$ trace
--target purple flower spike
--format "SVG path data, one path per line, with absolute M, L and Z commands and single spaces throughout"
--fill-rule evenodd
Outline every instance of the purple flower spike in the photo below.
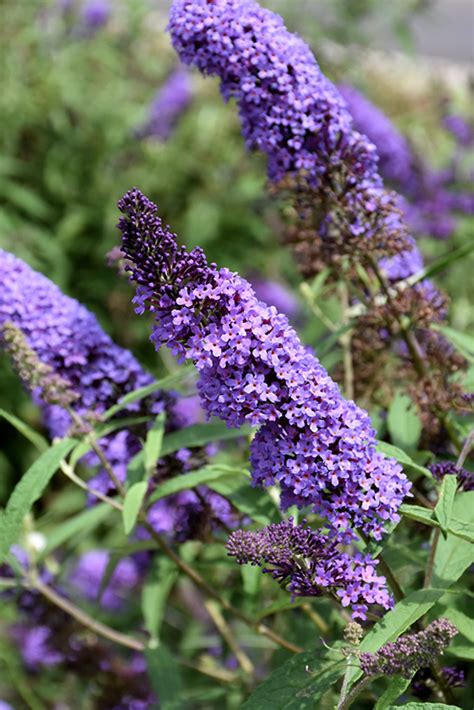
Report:
M 152 339 L 157 349 L 165 343 L 180 360 L 190 359 L 199 371 L 198 388 L 203 409 L 236 428 L 246 423 L 260 427 L 251 444 L 251 459 L 254 483 L 263 486 L 279 483 L 282 490 L 282 506 L 309 506 L 326 518 L 334 529 L 346 532 L 353 525 L 380 539 L 386 520 L 399 521 L 398 508 L 411 487 L 399 464 L 377 452 L 375 436 L 368 415 L 351 401 L 344 401 L 338 388 L 318 361 L 301 343 L 285 316 L 258 300 L 250 284 L 237 274 L 208 263 L 200 247 L 188 252 L 156 215 L 156 206 L 138 190 L 131 190 L 118 203 L 123 216 L 119 224 L 123 236 L 122 249 L 130 264 L 131 280 L 137 284 L 136 304 L 138 314 L 148 310 L 156 316 Z
M 148 119 L 144 125 L 137 130 L 136 134 L 138 138 L 155 138 L 164 141 L 171 136 L 173 129 L 180 117 L 186 110 L 192 101 L 193 96 L 190 75 L 184 67 L 178 67 L 169 77 L 156 94 L 150 106 Z
M 69 581 L 82 596 L 92 602 L 96 602 L 104 575 L 109 561 L 109 553 L 105 550 L 91 550 L 81 556 L 69 577 Z M 131 558 L 123 558 L 117 564 L 100 600 L 102 607 L 109 611 L 118 611 L 123 605 L 125 600 L 138 585 L 140 581 L 139 569 Z
M 111 5 L 109 0 L 84 0 L 80 12 L 80 16 L 83 26 L 88 32 L 92 33 L 98 30 L 106 24 L 111 14 Z
M 223 98 L 236 100 L 248 149 L 257 149 L 267 156 L 269 179 L 277 183 L 287 176 L 305 175 L 308 183 L 315 189 L 339 197 L 340 207 L 349 216 L 344 226 L 347 233 L 343 235 L 346 242 L 374 241 L 376 248 L 400 249 L 406 232 L 392 196 L 387 193 L 377 169 L 378 158 L 375 147 L 368 138 L 356 131 L 345 101 L 334 85 L 325 77 L 311 51 L 303 40 L 289 32 L 279 16 L 263 8 L 253 0 L 175 0 L 171 10 L 169 28 L 174 46 L 184 64 L 194 65 L 204 74 L 220 77 Z M 321 226 L 321 233 L 329 241 L 340 216 L 335 211 L 327 214 Z
M 292 524 L 293 518 L 255 532 L 239 530 L 230 535 L 227 545 L 228 554 L 236 559 L 239 564 L 248 564 L 261 566 L 263 573 L 268 573 L 296 597 L 320 596 L 325 593 L 336 594 L 344 607 L 351 606 L 354 618 L 365 619 L 368 605 L 379 604 L 388 610 L 392 605 L 392 600 L 386 588 L 386 581 L 384 577 L 375 575 L 376 562 L 369 556 L 364 556 L 358 553 L 353 556 L 339 551 L 336 540 L 332 540 L 322 533 L 314 531 L 303 522 L 297 525 Z
M 442 618 L 433 622 L 424 630 L 416 634 L 401 636 L 397 641 L 389 643 L 383 646 L 375 653 L 360 653 L 360 662 L 362 670 L 368 676 L 382 675 L 392 676 L 398 674 L 409 679 L 417 670 L 428 666 L 438 658 L 449 645 L 451 640 L 459 631 L 448 619 Z
M 7 323 L 7 333 L 17 328 L 23 333 L 28 347 L 34 351 L 33 364 L 46 370 L 47 377 L 36 383 L 29 382 L 35 400 L 42 408 L 46 425 L 52 438 L 66 436 L 72 423 L 71 418 L 64 405 L 69 404 L 80 415 L 89 416 L 91 412 L 99 416 L 129 392 L 152 383 L 154 378 L 143 369 L 130 352 L 116 345 L 101 328 L 94 315 L 75 300 L 65 295 L 48 279 L 11 254 L 0 250 L 0 346 L 13 346 L 2 334 Z M 197 518 L 199 512 L 216 522 L 220 521 L 220 513 L 225 514 L 225 525 L 234 527 L 235 523 L 233 510 L 217 495 L 204 488 L 199 501 L 196 497 L 196 506 L 190 509 L 188 500 L 182 500 L 182 494 L 160 501 L 162 510 L 166 507 L 170 519 L 180 521 L 177 528 L 171 527 L 165 531 L 171 536 L 177 534 L 181 539 L 199 528 Z M 141 448 L 139 434 L 145 435 L 145 428 L 140 432 L 125 429 L 100 440 L 100 444 L 118 479 L 124 482 L 129 462 Z M 135 403 L 124 408 L 123 415 L 133 416 L 140 412 L 157 414 L 165 410 L 167 431 L 177 430 L 188 423 L 175 408 L 177 400 L 173 394 L 157 392 L 143 403 Z M 171 459 L 165 459 L 165 466 L 159 465 L 153 483 L 171 474 L 178 474 L 192 467 L 191 451 L 181 450 Z M 112 490 L 113 484 L 102 469 L 90 482 L 92 488 L 105 492 Z M 62 406 L 48 403 L 52 388 L 56 394 L 60 390 Z M 97 457 L 91 453 L 83 459 L 90 465 L 100 465 Z M 65 401 L 63 387 L 57 386 L 66 384 L 75 396 Z M 23 369 L 28 362 L 23 357 Z

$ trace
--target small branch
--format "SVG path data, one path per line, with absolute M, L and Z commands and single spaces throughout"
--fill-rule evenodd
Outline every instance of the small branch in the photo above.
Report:
M 437 548 L 440 538 L 441 531 L 440 528 L 436 528 L 433 533 L 431 546 L 424 579 L 423 588 L 429 588 L 431 585 Z
M 145 643 L 137 639 L 117 631 L 95 619 L 68 600 L 64 598 L 37 578 L 28 577 L 28 581 L 30 586 L 41 594 L 53 604 L 61 609 L 80 623 L 98 635 L 125 647 L 138 651 L 143 652 L 146 647 Z
M 74 484 L 95 497 L 119 511 L 122 511 L 122 505 L 115 500 L 106 495 L 101 492 L 91 488 L 78 476 L 70 465 L 64 459 L 60 464 L 60 469 Z
M 341 698 L 337 707 L 337 710 L 348 710 L 353 702 L 359 694 L 373 682 L 378 676 L 367 676 L 354 686 L 347 696 L 343 697 L 341 691 Z
M 204 604 L 215 625 L 234 654 L 240 666 L 245 673 L 253 674 L 255 669 L 251 661 L 245 652 L 240 647 L 231 629 L 222 615 L 216 602 L 208 599 Z
M 330 628 L 328 624 L 324 620 L 312 607 L 310 603 L 305 603 L 300 607 L 307 616 L 308 616 L 319 631 L 324 634 L 328 633 Z
M 466 459 L 474 445 L 474 429 L 468 436 L 463 446 L 460 454 L 456 464 L 456 468 L 462 468 Z
M 344 388 L 346 399 L 354 399 L 354 373 L 352 355 L 351 345 L 352 337 L 350 329 L 341 335 L 340 340 L 343 350 L 344 376 Z M 339 285 L 342 314 L 342 324 L 346 325 L 350 322 L 348 317 L 349 305 L 349 292 L 346 283 L 342 282 Z
M 303 651 L 303 648 L 295 645 L 282 637 L 265 625 L 253 620 L 231 604 L 203 579 L 199 573 L 178 556 L 168 544 L 157 534 L 144 515 L 140 515 L 140 521 L 162 552 L 168 556 L 184 574 L 192 580 L 206 595 L 219 602 L 221 606 L 258 633 L 270 639 L 278 645 L 293 653 L 299 653 Z

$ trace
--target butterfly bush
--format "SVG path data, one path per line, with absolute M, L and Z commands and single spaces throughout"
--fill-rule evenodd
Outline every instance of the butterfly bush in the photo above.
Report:
M 178 358 L 191 360 L 199 371 L 198 388 L 202 405 L 209 416 L 217 416 L 234 428 L 248 423 L 259 428 L 251 444 L 251 460 L 254 483 L 263 487 L 280 483 L 283 509 L 295 504 L 301 507 L 309 506 L 327 519 L 334 530 L 347 531 L 354 526 L 379 539 L 387 520 L 399 521 L 398 508 L 411 487 L 399 464 L 377 452 L 375 436 L 368 415 L 353 402 L 344 400 L 335 384 L 313 354 L 303 346 L 285 316 L 258 300 L 249 283 L 237 274 L 208 262 L 201 248 L 189 250 L 177 244 L 176 238 L 156 215 L 156 206 L 138 190 L 130 190 L 118 204 L 121 211 L 122 250 L 129 263 L 131 278 L 137 285 L 135 301 L 138 314 L 148 310 L 156 317 L 152 337 L 156 349 L 165 343 Z
M 356 130 L 344 99 L 334 85 L 324 76 L 310 49 L 303 40 L 288 31 L 279 16 L 261 7 L 253 0 L 175 0 L 171 9 L 169 27 L 173 44 L 183 62 L 197 66 L 203 73 L 220 77 L 223 97 L 236 99 L 242 123 L 243 134 L 250 149 L 256 149 L 267 155 L 269 179 L 278 182 L 289 176 L 303 175 L 303 181 L 316 192 L 324 214 L 318 226 L 319 235 L 328 246 L 335 241 L 338 251 L 364 249 L 394 253 L 413 247 L 413 241 L 407 234 L 394 195 L 386 191 L 378 171 L 378 157 L 375 147 L 367 137 Z M 342 229 L 344 238 L 339 241 L 336 236 Z
M 0 294 L 0 345 L 2 329 L 7 325 L 7 340 L 3 345 L 12 348 L 12 327 L 21 330 L 31 351 L 22 352 L 23 370 L 32 357 L 40 372 L 47 368 L 38 387 L 31 378 L 25 383 L 33 392 L 34 399 L 42 408 L 46 425 L 52 438 L 65 436 L 73 423 L 66 404 L 78 415 L 88 418 L 92 414 L 99 417 L 127 393 L 153 383 L 153 377 L 143 370 L 131 353 L 115 344 L 102 329 L 93 314 L 75 300 L 62 293 L 58 287 L 14 255 L 0 250 L 0 272 L 2 287 Z M 199 492 L 183 492 L 152 505 L 150 515 L 157 531 L 184 538 L 210 517 L 215 523 L 224 522 L 227 527 L 235 524 L 233 508 L 216 494 L 203 488 Z M 116 476 L 121 482 L 125 481 L 129 461 L 142 449 L 138 432 L 128 428 L 100 439 L 100 444 Z M 147 412 L 154 414 L 166 412 L 167 430 L 177 430 L 187 423 L 176 406 L 178 400 L 173 393 L 156 392 L 146 400 Z M 150 485 L 152 489 L 162 478 L 182 473 L 203 459 L 201 454 L 196 458 L 190 450 L 182 449 L 158 465 L 156 474 Z M 105 471 L 101 470 L 91 481 L 91 488 L 104 492 L 115 488 Z M 44 395 L 51 391 L 51 382 L 58 390 L 58 380 L 62 385 L 60 404 L 53 404 Z M 122 410 L 123 417 L 142 413 L 142 403 L 132 403 Z M 100 464 L 95 454 L 91 453 L 84 460 L 90 465 Z
M 440 655 L 444 652 L 458 631 L 455 625 L 447 619 L 442 618 L 433 622 L 425 629 L 415 634 L 401 636 L 396 641 L 385 644 L 375 653 L 364 652 L 360 654 L 360 662 L 362 670 L 368 676 L 383 674 L 389 676 L 400 674 L 404 677 L 409 678 L 419 669 L 428 666 L 437 660 Z
M 315 597 L 329 592 L 339 598 L 344 607 L 351 606 L 354 618 L 365 619 L 369 604 L 378 604 L 387 609 L 392 605 L 392 599 L 387 591 L 385 578 L 375 574 L 377 561 L 358 553 L 352 556 L 339 550 L 335 540 L 328 540 L 327 536 L 306 526 L 304 521 L 297 525 L 290 519 L 257 531 L 247 531 L 239 530 L 232 533 L 227 544 L 228 554 L 236 559 L 239 564 L 259 565 L 264 573 L 268 573 L 290 592 L 292 596 Z

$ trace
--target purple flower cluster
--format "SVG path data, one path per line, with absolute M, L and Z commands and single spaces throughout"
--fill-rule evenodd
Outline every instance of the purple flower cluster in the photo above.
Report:
M 459 489 L 463 491 L 470 491 L 474 490 L 474 472 L 468 470 L 462 467 L 458 467 L 455 462 L 449 461 L 440 461 L 430 466 L 430 470 L 434 477 L 438 481 L 442 481 L 446 475 L 453 475 L 457 477 Z
M 390 235 L 399 235 L 402 241 L 406 232 L 392 198 L 385 190 L 377 169 L 378 158 L 373 144 L 354 129 L 352 118 L 341 95 L 333 84 L 325 77 L 306 43 L 288 31 L 279 16 L 261 7 L 253 0 L 175 0 L 171 10 L 169 28 L 174 46 L 184 64 L 194 64 L 205 74 L 218 76 L 221 81 L 221 90 L 225 99 L 235 98 L 238 106 L 248 148 L 260 150 L 268 157 L 268 175 L 272 182 L 303 172 L 311 185 L 339 198 L 320 226 L 320 234 L 330 239 L 343 211 L 346 241 L 376 240 L 378 249 L 381 242 L 388 243 Z
M 83 28 L 89 33 L 93 33 L 100 29 L 108 22 L 112 10 L 110 0 L 84 0 L 80 9 L 80 18 Z
M 193 96 L 190 75 L 184 67 L 178 67 L 168 78 L 156 94 L 150 106 L 148 120 L 136 132 L 137 138 L 156 138 L 162 141 L 168 140 L 176 123 L 192 101 Z
M 41 362 L 51 367 L 54 372 L 69 382 L 71 389 L 79 395 L 73 406 L 78 414 L 85 415 L 92 411 L 98 415 L 114 404 L 125 394 L 153 382 L 152 376 L 144 372 L 130 352 L 116 345 L 104 332 L 93 315 L 75 300 L 66 296 L 47 278 L 31 269 L 27 264 L 10 253 L 0 250 L 0 280 L 2 284 L 0 295 L 0 329 L 7 321 L 22 330 L 29 345 L 35 352 Z M 125 431 L 102 442 L 107 449 L 111 447 L 111 456 L 114 461 L 116 475 L 124 481 L 128 461 L 137 451 L 138 439 Z M 61 406 L 43 405 L 45 421 L 52 438 L 65 436 L 71 424 L 70 416 Z M 156 395 L 150 405 L 151 411 L 157 414 L 164 410 L 168 402 L 168 395 Z M 138 411 L 139 405 L 135 404 L 125 410 L 129 416 Z
M 271 306 L 275 307 L 277 311 L 286 315 L 290 320 L 295 318 L 300 313 L 301 309 L 300 305 L 297 299 L 291 291 L 281 283 L 277 281 L 264 279 L 260 277 L 255 278 L 248 278 L 256 295 L 259 300 L 264 302 Z
M 380 539 L 385 521 L 399 519 L 397 511 L 411 487 L 399 464 L 377 452 L 375 436 L 368 415 L 351 401 L 344 400 L 335 384 L 316 358 L 301 343 L 285 316 L 258 300 L 249 283 L 236 274 L 208 263 L 202 250 L 197 248 L 190 252 L 177 244 L 176 238 L 156 215 L 156 206 L 137 190 L 131 190 L 118 203 L 123 215 L 119 224 L 123 236 L 122 249 L 130 264 L 131 280 L 137 283 L 136 304 L 138 313 L 150 310 L 156 318 L 152 339 L 157 349 L 164 343 L 181 359 L 191 359 L 199 372 L 198 388 L 203 408 L 209 416 L 215 415 L 234 428 L 247 423 L 260 427 L 251 444 L 251 459 L 254 483 L 265 487 L 279 482 L 282 492 L 282 506 L 308 506 L 326 518 L 334 529 L 346 532 L 353 525 Z
M 95 549 L 85 553 L 80 557 L 69 576 L 69 582 L 77 593 L 82 597 L 92 602 L 97 602 L 102 581 L 106 572 L 110 557 L 109 551 L 101 549 Z M 100 603 L 103 608 L 109 611 L 116 611 L 122 608 L 126 599 L 138 585 L 140 581 L 140 571 L 133 558 L 127 557 L 121 559 L 115 567 L 108 583 L 100 597 Z
M 451 640 L 458 632 L 457 628 L 447 619 L 442 618 L 433 622 L 424 630 L 413 635 L 406 635 L 401 637 L 394 642 L 384 645 L 375 653 L 360 653 L 360 660 L 361 669 L 367 676 L 384 675 L 392 676 L 398 674 L 410 679 L 418 669 L 428 666 L 440 656 L 449 645 Z
M 103 331 L 94 316 L 75 300 L 66 296 L 48 279 L 11 254 L 0 250 L 0 339 L 3 327 L 9 323 L 21 330 L 40 363 L 58 378 L 67 382 L 77 399 L 69 402 L 77 414 L 87 417 L 91 412 L 99 416 L 128 392 L 152 383 L 153 377 L 144 371 L 130 352 L 116 345 Z M 203 488 L 200 498 L 193 493 L 193 502 L 185 492 L 160 501 L 160 511 L 164 514 L 165 508 L 170 526 L 160 525 L 160 530 L 174 536 L 173 520 L 179 518 L 179 536 L 181 540 L 186 530 L 197 529 L 197 518 L 206 510 L 214 521 L 220 521 L 219 514 L 226 514 L 223 522 L 228 526 L 235 525 L 232 507 L 215 494 Z M 118 479 L 123 482 L 126 476 L 128 463 L 140 450 L 141 444 L 138 434 L 130 429 L 125 429 L 100 440 L 100 444 Z M 71 425 L 71 417 L 63 406 L 49 404 L 41 397 L 41 388 L 33 391 L 33 396 L 44 412 L 44 420 L 52 438 L 65 436 Z M 147 412 L 157 414 L 166 410 L 168 430 L 178 429 L 187 424 L 176 408 L 176 398 L 173 394 L 156 393 L 145 401 Z M 161 471 L 162 465 L 157 468 L 157 483 L 161 478 L 193 467 L 192 451 L 182 449 L 166 465 L 169 470 Z M 92 488 L 107 492 L 114 486 L 104 471 L 100 471 L 91 482 Z M 121 414 L 131 416 L 141 411 L 139 402 L 126 407 Z M 100 464 L 95 454 L 88 454 L 85 461 L 90 465 Z
M 399 203 L 411 228 L 418 234 L 427 234 L 439 238 L 447 238 L 451 236 L 456 225 L 455 212 L 472 214 L 474 210 L 474 201 L 472 195 L 452 190 L 456 180 L 456 171 L 454 167 L 446 170 L 435 170 L 413 152 L 408 142 L 383 112 L 352 86 L 340 86 L 339 89 L 346 100 L 357 130 L 365 134 L 375 144 L 379 157 L 379 165 L 382 176 L 393 184 L 408 200 L 401 199 Z M 451 116 L 445 119 L 445 125 L 455 136 L 462 146 L 467 146 L 472 138 L 472 128 L 459 116 Z
M 368 605 L 378 604 L 387 609 L 391 607 L 392 601 L 387 591 L 385 578 L 375 574 L 377 562 L 370 557 L 357 553 L 352 556 L 338 550 L 336 540 L 332 540 L 322 533 L 314 531 L 303 522 L 297 525 L 292 524 L 294 519 L 290 518 L 286 521 L 271 525 L 259 531 L 248 531 L 238 530 L 232 533 L 227 544 L 228 554 L 236 559 L 239 564 L 258 565 L 292 593 L 293 597 L 319 596 L 325 593 L 332 593 L 340 599 L 343 606 L 352 608 L 353 618 L 365 619 Z

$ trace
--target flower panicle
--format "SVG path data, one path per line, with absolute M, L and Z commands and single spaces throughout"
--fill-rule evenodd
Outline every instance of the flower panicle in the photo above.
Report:
M 431 623 L 426 629 L 415 634 L 402 636 L 395 641 L 384 645 L 375 653 L 362 652 L 359 657 L 362 671 L 368 676 L 383 675 L 391 676 L 399 674 L 410 679 L 414 673 L 421 668 L 427 667 L 442 655 L 458 632 L 456 626 L 446 618 L 441 618 Z
M 226 545 L 229 556 L 234 557 L 239 564 L 248 564 L 260 566 L 263 572 L 269 574 L 291 593 L 293 597 L 314 597 L 329 593 L 339 599 L 344 607 L 350 606 L 354 618 L 365 619 L 370 604 L 378 604 L 387 609 L 391 607 L 393 602 L 387 590 L 385 578 L 375 574 L 377 562 L 369 557 L 357 553 L 352 556 L 339 550 L 337 538 L 331 538 L 306 526 L 305 521 L 295 525 L 293 519 L 289 519 L 256 531 L 237 530 L 231 534 Z
M 70 383 L 66 378 L 55 372 L 51 366 L 41 361 L 36 352 L 30 347 L 22 330 L 11 322 L 7 321 L 2 325 L 1 334 L 5 350 L 10 354 L 14 368 L 27 388 L 32 391 L 39 390 L 42 401 L 50 405 L 55 405 L 67 409 L 80 398 L 79 393 L 73 390 Z

